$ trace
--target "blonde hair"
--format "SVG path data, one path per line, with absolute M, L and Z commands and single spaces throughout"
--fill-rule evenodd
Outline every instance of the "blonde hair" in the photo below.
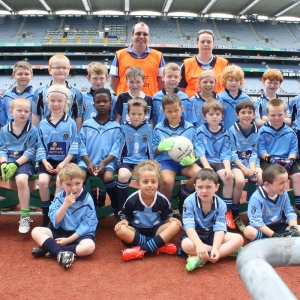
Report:
M 68 113 L 71 105 L 70 100 L 70 94 L 69 90 L 66 86 L 60 85 L 51 85 L 49 89 L 48 88 L 47 101 L 49 105 L 49 95 L 52 93 L 60 93 L 64 95 L 66 99 L 66 102 L 64 108 L 64 112 L 67 113 Z
M 147 114 L 148 110 L 148 106 L 146 101 L 143 99 L 139 97 L 134 97 L 136 98 L 131 99 L 127 102 L 128 108 L 128 112 L 130 112 L 130 110 L 133 106 L 138 107 L 142 107 L 145 114 Z
M 53 67 L 52 66 L 54 62 L 54 61 L 58 60 L 62 60 L 67 61 L 70 65 L 70 62 L 68 58 L 63 54 L 56 54 L 52 56 L 49 60 L 49 67 Z
M 107 69 L 104 64 L 103 64 L 99 62 L 92 62 L 88 65 L 87 69 L 88 77 L 89 79 L 92 75 L 94 73 L 98 75 L 105 75 L 107 80 L 108 78 L 108 73 Z
M 240 82 L 240 88 L 243 87 L 244 83 L 244 73 L 243 69 L 236 65 L 231 65 L 226 67 L 225 67 L 222 73 L 222 84 L 225 88 L 226 87 L 226 83 L 229 78 L 233 78 L 239 80 Z
M 31 110 L 31 103 L 28 99 L 21 97 L 18 98 L 16 98 L 11 102 L 11 106 L 10 109 L 13 110 L 16 104 L 20 103 L 24 104 L 28 104 Z
M 157 176 L 158 182 L 158 188 L 161 189 L 163 184 L 163 179 L 161 173 L 161 169 L 160 164 L 153 160 L 148 160 L 138 164 L 134 169 L 132 175 L 133 178 L 138 182 L 139 182 L 141 177 L 144 172 L 155 172 Z
M 15 74 L 17 72 L 19 68 L 22 68 L 28 70 L 31 74 L 32 76 L 33 74 L 33 72 L 31 64 L 24 60 L 20 61 L 19 61 L 15 63 L 12 69 L 13 69 L 13 74 Z
M 166 64 L 163 68 L 163 75 L 165 75 L 165 72 L 168 70 L 181 72 L 181 69 L 179 65 L 175 63 L 170 63 Z
M 86 173 L 77 165 L 73 163 L 70 163 L 68 164 L 62 168 L 58 174 L 59 178 L 59 180 L 61 183 L 67 180 L 79 179 L 84 181 L 86 177 Z
M 221 103 L 222 102 L 220 102 L 216 100 L 211 100 L 209 101 L 205 101 L 205 102 L 202 107 L 202 113 L 204 116 L 211 111 L 215 112 L 216 111 L 220 111 L 223 115 L 224 113 L 224 109 Z
M 278 98 L 275 98 L 271 100 L 267 103 L 266 110 L 267 114 L 269 111 L 269 107 L 281 107 L 281 105 L 286 113 L 287 110 L 286 105 L 284 101 Z
M 198 80 L 198 85 L 200 85 L 201 80 L 205 79 L 207 77 L 213 77 L 216 84 L 217 80 L 215 73 L 211 70 L 206 70 L 204 71 L 199 75 Z

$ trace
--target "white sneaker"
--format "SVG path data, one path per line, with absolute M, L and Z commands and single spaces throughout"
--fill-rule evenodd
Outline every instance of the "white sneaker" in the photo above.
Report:
M 22 218 L 22 216 L 19 222 L 20 223 L 19 228 L 19 232 L 21 233 L 25 233 L 29 232 L 30 228 L 30 223 L 34 221 L 29 217 Z

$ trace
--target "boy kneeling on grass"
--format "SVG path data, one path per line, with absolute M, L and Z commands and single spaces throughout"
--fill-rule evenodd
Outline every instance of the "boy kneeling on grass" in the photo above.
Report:
M 76 164 L 69 163 L 58 174 L 63 190 L 56 195 L 53 202 L 50 206 L 49 211 L 49 217 L 53 225 L 49 228 L 43 227 L 37 227 L 32 230 L 32 238 L 40 245 L 32 249 L 32 255 L 35 257 L 47 257 L 51 255 L 57 257 L 57 261 L 65 268 L 71 267 L 76 255 L 81 256 L 91 255 L 95 249 L 95 231 L 98 223 L 93 200 L 89 193 L 83 187 L 83 183 L 85 179 L 85 172 L 80 169 Z

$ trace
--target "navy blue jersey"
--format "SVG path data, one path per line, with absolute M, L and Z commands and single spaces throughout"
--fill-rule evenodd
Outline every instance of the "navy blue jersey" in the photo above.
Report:
M 146 160 L 151 160 L 154 158 L 152 147 L 153 131 L 152 124 L 144 123 L 137 127 L 134 127 L 127 122 L 121 126 L 122 136 L 119 142 L 120 144 L 120 150 L 119 163 L 138 164 Z
M 211 132 L 208 127 L 207 122 L 199 127 L 196 131 L 195 138 L 195 147 L 194 149 L 196 153 L 196 157 L 205 156 L 209 163 L 222 163 L 224 159 L 231 161 L 231 147 L 229 134 L 225 128 L 221 124 L 221 127 L 219 131 L 215 133 Z
M 193 124 L 196 124 L 197 120 L 193 106 L 188 96 L 177 88 L 175 88 L 174 91 L 180 98 L 181 99 L 181 103 L 184 108 L 184 110 L 182 114 L 182 117 L 189 122 Z M 165 88 L 163 88 L 163 89 L 155 94 L 154 95 L 152 100 L 153 102 L 153 111 L 154 115 L 153 118 L 154 122 L 154 126 L 161 122 L 165 119 L 165 115 L 163 114 L 162 103 L 162 98 L 167 94 Z
M 35 165 L 37 143 L 38 137 L 37 130 L 28 120 L 25 125 L 23 130 L 19 136 L 16 136 L 13 132 L 13 120 L 8 123 L 8 124 L 4 126 L 0 132 L 0 157 L 6 157 L 8 162 L 14 162 L 22 156 L 28 157 L 31 162 Z
M 67 231 L 75 231 L 80 236 L 95 236 L 95 231 L 98 223 L 98 219 L 96 213 L 93 200 L 90 194 L 84 188 L 74 204 L 69 207 L 66 211 L 63 218 L 60 223 L 56 224 L 56 216 L 57 212 L 63 204 L 66 194 L 64 190 L 58 193 L 55 197 L 52 203 L 49 208 L 49 217 L 55 229 L 60 228 L 60 227 Z
M 168 120 L 166 119 L 155 126 L 153 133 L 153 141 L 152 145 L 153 149 L 153 153 L 157 156 L 155 156 L 155 160 L 159 162 L 165 160 L 169 160 L 171 159 L 167 151 L 163 151 L 159 154 L 155 154 L 155 150 L 159 144 L 162 140 L 171 137 L 183 136 L 189 139 L 193 144 L 194 147 L 194 145 L 195 127 L 190 123 L 181 118 L 181 122 L 180 122 L 178 127 L 174 128 L 170 126 Z
M 190 99 L 191 102 L 196 116 L 197 121 L 195 127 L 198 128 L 198 127 L 206 122 L 203 117 L 202 112 L 202 108 L 205 101 L 201 96 L 200 92 L 196 92 L 196 94 L 192 97 Z M 213 97 L 215 100 L 219 100 L 219 99 L 216 93 L 214 91 L 213 93 Z M 219 101 L 222 103 L 223 106 L 222 100 Z
M 287 222 L 291 220 L 297 220 L 297 217 L 292 206 L 291 206 L 289 197 L 286 190 L 282 195 L 278 195 L 275 200 L 270 199 L 263 186 L 260 186 L 252 195 L 249 201 L 247 214 L 249 219 L 249 225 L 255 227 L 259 227 L 283 222 L 282 221 L 282 212 L 284 212 Z
M 1 124 L 3 121 L 3 125 L 9 123 L 13 118 L 13 117 L 10 113 L 11 104 L 14 99 L 20 97 L 28 99 L 32 105 L 33 94 L 34 96 L 34 91 L 32 86 L 28 86 L 24 91 L 20 92 L 17 91 L 17 87 L 13 87 L 12 89 L 6 91 L 3 96 L 2 103 L 2 107 Z M 31 120 L 31 115 L 29 120 L 30 122 Z
M 139 228 L 152 228 L 157 225 L 161 225 L 169 218 L 173 217 L 173 213 L 171 208 L 171 204 L 165 196 L 159 192 L 156 192 L 154 200 L 150 206 L 146 205 L 141 196 L 140 190 L 139 190 L 129 196 L 126 201 L 121 211 L 120 215 L 120 219 L 126 219 L 131 226 Z
M 93 96 L 94 92 L 95 91 L 91 88 L 89 92 L 86 92 L 82 94 L 83 104 L 83 120 L 86 120 L 90 118 L 95 117 L 97 116 L 97 112 L 93 104 L 94 104 Z M 113 120 L 115 120 L 115 115 L 114 110 L 116 102 L 116 100 L 113 94 L 111 94 L 112 103 L 113 103 L 110 113 L 110 118 Z
M 116 158 L 105 167 L 111 166 L 112 170 L 116 168 L 117 160 L 120 151 L 119 142 L 118 142 L 121 137 L 121 129 L 119 124 L 115 121 L 109 120 L 103 124 L 98 122 L 99 116 L 86 120 L 83 124 L 79 134 L 80 144 L 79 153 L 80 157 L 87 155 L 96 167 L 100 162 L 104 160 L 109 154 Z M 85 162 L 80 158 L 78 165 L 86 167 Z
M 189 228 L 193 228 L 197 231 L 204 231 L 207 229 L 214 231 L 222 231 L 226 232 L 227 230 L 225 216 L 227 210 L 225 202 L 215 194 L 212 200 L 211 209 L 206 216 L 202 209 L 202 205 L 201 200 L 198 196 L 196 192 L 194 192 L 185 199 L 183 207 L 183 214 L 182 218 L 183 226 L 183 230 L 185 231 Z
M 78 140 L 77 129 L 75 121 L 69 117 L 65 113 L 59 122 L 55 125 L 51 123 L 49 116 L 40 122 L 38 128 L 38 145 L 36 161 L 42 161 L 42 159 L 50 159 L 58 161 L 63 161 L 67 155 L 74 155 L 78 154 Z
M 271 156 L 284 158 L 286 160 L 288 159 L 290 154 L 296 154 L 298 157 L 298 140 L 296 135 L 294 131 L 290 127 L 283 123 L 283 126 L 277 130 L 271 126 L 270 122 L 266 122 L 259 130 L 258 149 L 258 154 L 260 158 L 263 153 L 267 153 Z
M 243 90 L 239 90 L 238 96 L 234 98 L 230 95 L 228 90 L 226 90 L 218 94 L 219 99 L 222 103 L 224 108 L 224 113 L 223 120 L 225 129 L 228 130 L 238 119 L 236 116 L 236 106 L 240 101 L 245 100 L 251 100 L 251 98 L 246 94 L 241 91 Z
M 48 83 L 46 86 L 42 86 L 38 87 L 34 94 L 32 104 L 32 113 L 39 116 L 43 119 L 47 117 L 50 113 L 47 100 L 48 92 L 49 87 L 52 85 L 52 80 L 49 85 Z M 82 117 L 83 113 L 82 96 L 79 90 L 76 88 L 72 86 L 66 81 L 66 86 L 69 90 L 70 96 L 71 94 L 71 99 L 69 99 L 71 104 L 71 107 L 68 113 L 68 115 L 74 119 L 81 117 Z
M 259 160 L 257 152 L 258 138 L 258 129 L 254 123 L 251 124 L 252 128 L 248 135 L 245 134 L 238 121 L 229 129 L 229 133 L 231 145 L 231 161 L 233 162 L 239 160 L 248 168 L 250 168 L 249 162 L 253 162 L 259 165 Z
M 119 94 L 117 100 L 114 111 L 116 116 L 117 114 L 121 116 L 121 119 L 120 124 L 124 124 L 127 120 L 128 123 L 130 120 L 128 114 L 128 106 L 127 102 L 135 97 L 130 94 L 130 92 L 126 92 Z M 153 116 L 153 112 L 152 99 L 150 96 L 146 95 L 142 92 L 141 91 L 142 96 L 139 97 L 142 98 L 146 101 L 148 107 L 148 111 L 146 117 L 145 116 L 145 121 L 149 123 Z

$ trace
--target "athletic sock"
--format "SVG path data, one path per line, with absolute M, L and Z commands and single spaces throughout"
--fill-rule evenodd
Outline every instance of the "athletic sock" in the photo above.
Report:
M 140 245 L 139 246 L 144 244 L 147 243 L 148 239 L 147 237 L 139 233 L 135 232 L 135 235 L 133 240 L 130 244 L 129 242 L 129 245 L 134 246 Z
M 116 217 L 117 217 L 118 211 L 119 213 L 118 206 L 118 193 L 116 181 L 115 179 L 109 182 L 104 183 L 105 187 L 106 187 L 106 191 L 110 198 L 111 202 L 111 206 L 113 210 Z
M 119 212 L 123 207 L 125 202 L 128 197 L 128 186 L 129 182 L 121 183 L 123 182 L 117 181 L 118 197 L 118 202 Z
M 103 206 L 105 205 L 106 195 L 106 191 L 101 189 L 99 189 L 98 202 L 98 206 Z
M 300 209 L 300 196 L 298 196 L 294 195 L 294 202 L 297 209 Z
M 145 250 L 147 252 L 145 253 L 150 253 L 154 252 L 160 248 L 161 247 L 165 245 L 165 243 L 163 239 L 162 239 L 160 235 L 159 235 L 149 240 L 145 244 L 141 245 L 141 250 Z
M 232 198 L 222 198 L 225 203 L 227 207 L 227 211 L 230 211 L 232 208 Z
M 49 237 L 50 238 L 46 239 L 42 245 L 42 247 L 46 252 L 50 252 L 52 255 L 57 256 L 61 251 L 62 253 L 62 249 L 57 243 L 54 239 Z
M 76 254 L 76 249 L 77 245 L 75 244 L 68 244 L 70 245 L 62 246 L 61 249 L 63 251 L 70 251 Z
M 233 217 L 234 219 L 239 216 L 239 205 L 241 204 L 237 203 L 239 204 L 235 204 L 233 203 L 231 207 L 232 207 L 232 211 Z
M 194 191 L 189 190 L 186 185 L 187 184 L 183 185 L 181 189 L 178 194 L 177 194 L 180 199 L 182 200 L 186 199 L 189 195 L 193 193 Z
M 29 217 L 29 215 L 30 209 L 28 208 L 21 208 L 20 213 L 21 211 L 21 216 L 22 218 Z
M 253 193 L 251 192 L 247 192 L 246 198 L 246 202 L 250 202 L 249 201 Z M 258 183 L 256 181 L 252 181 L 251 179 L 248 179 L 248 184 L 256 185 Z

